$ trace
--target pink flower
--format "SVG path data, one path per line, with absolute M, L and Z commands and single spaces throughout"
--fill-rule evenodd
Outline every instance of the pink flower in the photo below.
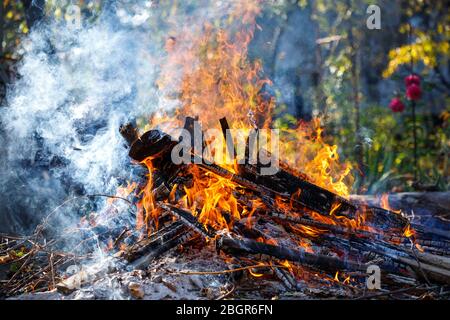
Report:
M 389 105 L 389 108 L 394 112 L 403 112 L 405 108 L 405 106 L 402 101 L 398 98 L 397 97 L 392 99 Z
M 408 87 L 413 84 L 420 86 L 421 81 L 419 76 L 414 74 L 412 74 L 404 78 L 406 87 Z
M 419 100 L 421 97 L 422 92 L 420 86 L 416 84 L 413 83 L 407 87 L 406 94 L 407 98 L 412 101 Z

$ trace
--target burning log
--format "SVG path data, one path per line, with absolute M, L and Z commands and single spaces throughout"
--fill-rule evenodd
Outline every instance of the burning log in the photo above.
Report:
M 296 175 L 291 174 L 287 165 L 282 163 L 278 171 L 273 175 L 261 175 L 259 172 L 259 166 L 246 163 L 238 166 L 240 176 L 248 180 L 247 184 L 253 183 L 266 188 L 266 193 L 274 194 L 311 210 L 327 216 L 332 212 L 336 215 L 343 215 L 354 219 L 358 213 L 364 213 L 369 220 L 378 225 L 386 225 L 391 227 L 404 228 L 410 223 L 405 218 L 390 211 L 373 205 L 369 206 L 363 203 L 355 203 L 316 185 L 308 181 L 307 175 L 300 173 Z M 223 134 L 226 141 L 227 150 L 231 154 L 236 154 L 231 135 L 229 132 L 230 128 L 226 118 L 221 118 L 220 122 Z M 269 156 L 269 152 L 265 150 L 260 150 Z M 247 150 L 249 146 L 249 141 L 247 141 Z M 248 150 L 245 155 L 248 157 Z
M 161 161 L 168 160 L 164 158 L 167 152 L 165 151 L 169 151 L 178 143 L 168 135 L 158 130 L 150 130 L 145 133 L 131 144 L 129 155 L 132 159 L 140 162 L 144 160 L 149 157 L 156 158 L 154 159 L 162 157 Z M 171 160 L 166 162 L 171 163 Z
M 351 200 L 359 202 L 364 202 L 374 206 L 379 205 L 384 201 L 395 210 L 400 210 L 408 214 L 415 213 L 415 218 L 420 220 L 432 217 L 436 219 L 446 219 L 450 218 L 450 192 L 404 192 L 406 193 L 386 194 L 381 197 L 372 195 L 355 195 L 351 196 Z M 427 216 L 422 216 L 424 212 Z
M 367 267 L 362 264 L 354 261 L 343 261 L 340 259 L 319 254 L 315 254 L 300 250 L 296 250 L 284 247 L 263 243 L 248 239 L 239 239 L 229 233 L 216 239 L 216 248 L 225 252 L 236 255 L 247 254 L 263 254 L 283 260 L 287 260 L 324 270 L 332 271 L 341 270 L 362 271 L 366 271 Z
M 222 129 L 222 133 L 225 139 L 226 143 L 226 147 L 228 154 L 230 158 L 235 159 L 236 151 L 233 141 L 233 137 L 231 135 L 230 131 L 230 127 L 226 118 L 224 117 L 219 120 Z M 247 145 L 248 147 L 248 142 Z
M 177 219 L 169 228 L 160 230 L 157 236 L 145 240 L 131 249 L 127 258 L 137 269 L 145 266 L 153 259 L 165 251 L 187 241 L 196 233 L 206 238 L 216 239 L 216 249 L 235 256 L 250 255 L 265 255 L 274 259 L 288 260 L 316 269 L 329 271 L 333 273 L 338 270 L 365 272 L 368 261 L 365 257 L 372 255 L 381 259 L 382 269 L 399 277 L 405 276 L 405 266 L 413 270 L 417 277 L 442 283 L 448 283 L 449 275 L 449 261 L 430 254 L 422 254 L 408 248 L 391 244 L 408 242 L 403 234 L 409 227 L 409 221 L 401 215 L 376 206 L 347 199 L 314 184 L 303 174 L 295 175 L 285 166 L 273 175 L 267 176 L 260 174 L 258 165 L 238 164 L 238 173 L 234 173 L 225 168 L 214 163 L 206 162 L 196 153 L 194 146 L 199 142 L 192 139 L 188 143 L 191 147 L 191 164 L 174 164 L 170 159 L 173 148 L 180 142 L 160 130 L 150 130 L 136 140 L 132 129 L 128 128 L 124 132 L 126 141 L 132 141 L 129 153 L 131 158 L 142 163 L 147 159 L 152 159 L 152 174 L 158 182 L 153 184 L 154 191 L 161 187 L 165 190 L 157 200 L 155 205 Z M 284 226 L 290 236 L 298 235 L 290 225 L 308 226 L 330 232 L 312 240 L 336 252 L 346 251 L 349 255 L 344 259 L 329 255 L 265 243 L 260 240 L 267 239 L 263 233 L 240 222 L 227 212 L 221 212 L 230 227 L 231 233 L 214 232 L 214 221 L 211 226 L 207 226 L 198 219 L 197 213 L 178 207 L 175 199 L 169 200 L 169 189 L 172 196 L 178 190 L 183 193 L 183 188 L 179 186 L 175 190 L 175 181 L 183 184 L 188 183 L 189 170 L 190 166 L 196 166 L 204 172 L 209 172 L 234 183 L 245 191 L 241 191 L 261 200 L 266 206 L 258 215 L 259 219 L 268 219 L 273 223 Z M 356 219 L 362 215 L 370 228 L 362 229 L 341 225 L 335 217 L 345 217 L 349 219 Z M 440 243 L 442 248 L 448 248 L 447 240 L 434 240 L 435 234 L 431 234 L 429 239 L 417 239 L 417 243 L 425 244 Z M 194 118 L 187 118 L 184 126 L 190 133 L 200 129 L 196 128 Z M 289 204 L 292 211 L 289 215 L 279 210 L 278 203 L 279 199 Z M 277 271 L 277 276 L 287 286 L 294 288 L 295 284 L 281 272 Z M 315 219 L 311 213 L 318 213 L 337 223 L 330 223 Z M 224 117 L 220 122 L 223 134 L 227 135 L 228 123 Z M 227 141 L 227 149 L 230 155 L 235 154 L 235 146 Z M 234 235 L 239 233 L 243 238 Z
M 370 206 L 376 206 L 381 204 L 384 206 L 395 208 L 391 210 L 398 210 L 405 214 L 414 216 L 413 223 L 414 229 L 421 234 L 421 238 L 426 238 L 429 240 L 436 240 L 436 238 L 446 240 L 450 240 L 450 234 L 448 228 L 446 230 L 428 226 L 425 222 L 431 223 L 432 226 L 438 222 L 441 226 L 447 217 L 450 210 L 450 203 L 448 199 L 450 198 L 450 193 L 446 192 L 439 192 L 417 193 L 412 192 L 410 193 L 403 193 L 390 195 L 386 194 L 382 196 L 360 195 L 354 195 L 350 198 L 357 203 L 364 203 Z
M 133 268 L 140 269 L 147 267 L 152 260 L 171 249 L 185 243 L 194 236 L 195 232 L 191 230 L 181 221 L 167 222 L 160 230 L 138 242 L 126 250 L 123 254 L 119 252 L 119 255 L 123 256 L 127 261 L 132 262 Z M 163 206 L 167 211 L 165 217 L 171 217 L 172 211 L 169 207 Z
M 334 234 L 351 236 L 353 238 L 362 238 L 374 241 L 384 241 L 402 244 L 406 244 L 410 245 L 410 241 L 403 236 L 401 236 L 384 232 L 380 233 L 359 229 L 353 229 L 339 225 L 329 224 L 314 220 L 305 213 L 305 217 L 295 216 L 279 212 L 274 209 L 269 212 L 269 216 L 277 220 L 314 227 L 319 229 L 331 231 Z M 414 239 L 414 242 L 422 247 L 427 246 L 434 250 L 434 251 L 442 254 L 446 254 L 450 253 L 449 249 L 450 245 L 448 242 L 440 241 L 433 241 L 422 239 Z
M 214 232 L 205 228 L 203 224 L 199 223 L 197 219 L 189 212 L 185 210 L 180 209 L 174 206 L 162 203 L 159 203 L 159 206 L 164 209 L 171 213 L 178 218 L 186 225 L 192 229 L 192 230 L 197 232 L 208 238 L 212 238 L 215 236 Z
M 359 211 L 365 213 L 372 222 L 384 228 L 387 226 L 399 228 L 404 228 L 408 225 L 408 221 L 400 215 L 381 208 L 355 204 L 329 191 L 291 174 L 283 169 L 271 176 L 263 176 L 258 174 L 255 169 L 248 165 L 242 165 L 245 174 L 237 175 L 232 173 L 226 169 L 214 164 L 205 163 L 202 158 L 192 153 L 192 162 L 203 168 L 253 191 L 258 193 L 264 199 L 270 198 L 269 202 L 273 202 L 276 197 L 281 197 L 311 210 L 327 216 L 336 207 L 335 214 L 343 214 L 354 218 Z M 130 157 L 140 162 L 149 156 L 155 159 L 155 167 L 164 172 L 169 172 L 170 176 L 175 170 L 174 165 L 170 159 L 171 150 L 177 143 L 175 139 L 157 130 L 152 130 L 147 132 L 131 146 Z M 189 117 L 185 127 L 190 128 L 189 122 Z M 224 124 L 224 129 L 228 126 Z

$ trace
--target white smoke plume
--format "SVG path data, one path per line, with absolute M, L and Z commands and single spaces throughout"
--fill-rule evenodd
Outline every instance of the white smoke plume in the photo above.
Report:
M 70 195 L 78 193 L 114 193 L 116 187 L 128 177 L 127 153 L 123 146 L 123 141 L 118 131 L 120 124 L 145 116 L 153 111 L 172 108 L 177 102 L 166 100 L 155 85 L 166 54 L 164 50 L 164 30 L 188 28 L 201 30 L 203 23 L 225 17 L 232 6 L 228 3 L 205 1 L 192 1 L 186 9 L 164 16 L 158 2 L 144 1 L 119 1 L 107 7 L 94 22 L 83 22 L 81 27 L 55 20 L 46 21 L 37 26 L 23 42 L 24 55 L 19 68 L 19 78 L 9 89 L 6 105 L 1 107 L 0 116 L 2 129 L 1 138 L 3 150 L 0 160 L 3 169 L 0 175 L 0 215 L 1 229 L 22 231 L 32 227 L 40 218 Z

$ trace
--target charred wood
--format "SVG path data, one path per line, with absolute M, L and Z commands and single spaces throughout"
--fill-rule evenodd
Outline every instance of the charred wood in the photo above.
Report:
M 180 222 L 176 221 L 178 222 L 174 222 L 167 227 L 161 229 L 154 235 L 148 238 L 142 240 L 138 242 L 126 250 L 124 255 L 127 260 L 131 262 L 137 259 L 142 256 L 147 254 L 152 251 L 156 251 L 159 246 L 163 245 L 175 237 L 175 236 L 184 232 L 188 229 Z
M 131 146 L 135 141 L 139 139 L 139 135 L 137 130 L 133 124 L 131 123 L 127 123 L 125 124 L 120 126 L 119 131 L 127 143 L 128 146 Z
M 192 213 L 186 210 L 180 209 L 172 205 L 160 202 L 159 206 L 172 214 L 181 220 L 186 226 L 208 238 L 212 238 L 216 235 L 212 230 L 206 229 L 204 225 L 199 222 L 196 217 L 192 215 Z
M 187 242 L 195 235 L 194 231 L 187 230 L 187 231 L 183 230 L 183 232 L 178 233 L 170 239 L 163 243 L 158 245 L 154 250 L 149 252 L 148 254 L 141 257 L 132 263 L 132 266 L 136 269 L 143 269 L 147 267 L 153 259 L 158 257 L 172 249 Z
M 344 261 L 337 258 L 323 255 L 310 253 L 302 250 L 296 250 L 284 247 L 272 245 L 248 239 L 238 239 L 230 234 L 227 234 L 216 239 L 216 245 L 217 249 L 234 255 L 247 254 L 261 254 L 271 256 L 283 260 L 288 260 L 320 269 L 332 271 L 340 270 L 365 271 L 366 269 L 364 265 L 354 261 Z

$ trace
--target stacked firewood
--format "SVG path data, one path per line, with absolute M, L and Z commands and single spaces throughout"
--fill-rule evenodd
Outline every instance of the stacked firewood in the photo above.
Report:
M 400 213 L 378 207 L 375 202 L 356 197 L 347 199 L 314 184 L 306 175 L 282 163 L 274 175 L 261 175 L 261 163 L 251 164 L 247 161 L 236 165 L 234 173 L 219 164 L 205 161 L 191 148 L 192 163 L 176 164 L 170 159 L 173 148 L 180 142 L 194 146 L 195 141 L 181 141 L 160 130 L 151 130 L 140 136 L 134 125 L 126 124 L 119 129 L 125 139 L 134 178 L 140 181 L 133 195 L 126 197 L 99 194 L 82 196 L 69 199 L 49 213 L 31 236 L 0 235 L 0 268 L 9 268 L 9 277 L 0 280 L 0 296 L 12 296 L 24 293 L 56 289 L 65 295 L 108 275 L 109 261 L 115 271 L 119 267 L 147 270 L 162 261 L 168 253 L 189 256 L 189 248 L 215 249 L 219 258 L 228 264 L 228 270 L 209 270 L 213 274 L 229 274 L 231 282 L 242 281 L 244 270 L 250 278 L 278 280 L 287 292 L 303 294 L 303 289 L 316 290 L 321 297 L 326 290 L 329 296 L 338 297 L 344 289 L 349 297 L 393 297 L 448 296 L 450 281 L 450 241 L 448 232 L 437 225 L 411 221 Z M 142 190 L 149 186 L 147 162 L 151 158 L 151 191 L 153 204 L 159 213 L 145 222 L 150 232 L 135 231 L 133 226 L 114 221 L 114 214 L 107 214 L 109 225 L 93 224 L 77 228 L 77 233 L 67 229 L 59 238 L 51 232 L 49 221 L 64 206 L 106 197 L 113 201 L 121 201 L 126 207 L 113 206 L 106 211 L 126 210 L 134 215 L 142 200 Z M 193 184 L 192 169 L 199 173 L 198 179 L 214 176 L 232 182 L 235 187 L 232 191 L 238 206 L 252 210 L 252 214 L 237 217 L 230 212 L 220 212 L 228 227 L 217 227 L 200 220 L 200 209 L 191 209 L 180 201 Z M 375 265 L 381 271 L 382 289 L 374 293 L 366 294 L 368 276 Z M 104 242 L 104 249 L 109 252 L 107 263 L 92 263 L 96 255 L 76 248 L 89 247 L 92 241 L 92 247 Z M 67 270 L 72 264 L 83 265 L 89 261 L 91 266 L 69 276 Z M 194 135 L 194 119 L 187 117 L 183 127 Z M 62 250 L 73 235 L 75 246 L 70 252 Z M 225 137 L 230 126 L 224 118 L 219 121 Z M 182 274 L 208 274 L 207 270 L 184 270 Z M 337 287 L 337 291 L 330 294 L 330 283 Z M 227 144 L 227 150 L 234 149 L 233 144 Z
M 375 265 L 395 283 L 437 284 L 450 285 L 450 237 L 447 232 L 412 223 L 401 214 L 359 201 L 351 201 L 312 183 L 306 175 L 297 172 L 283 163 L 275 175 L 261 175 L 259 165 L 239 164 L 237 173 L 233 173 L 219 165 L 205 162 L 192 150 L 192 164 L 175 165 L 170 159 L 171 151 L 178 141 L 160 130 L 150 130 L 139 137 L 137 131 L 130 123 L 120 129 L 129 146 L 129 155 L 139 166 L 147 157 L 152 159 L 153 196 L 161 214 L 157 217 L 158 231 L 126 249 L 122 254 L 135 268 L 145 268 L 155 259 L 171 249 L 191 241 L 213 241 L 218 252 L 231 256 L 235 262 L 243 261 L 267 261 L 273 265 L 281 265 L 286 261 L 303 268 L 332 275 L 336 272 L 366 276 L 370 265 Z M 189 166 L 197 166 L 202 172 L 216 175 L 230 180 L 240 188 L 235 196 L 242 206 L 251 206 L 249 199 L 257 200 L 264 205 L 254 211 L 251 223 L 247 219 L 237 220 L 227 212 L 222 213 L 230 228 L 222 231 L 207 227 L 198 221 L 198 213 L 181 207 L 173 197 L 174 187 L 179 198 L 183 193 L 183 184 L 189 186 Z M 288 269 L 276 268 L 274 274 L 290 289 L 296 289 L 297 280 Z M 353 220 L 364 219 L 364 229 L 339 223 L 340 218 Z M 186 118 L 184 129 L 192 130 L 194 118 Z M 220 119 L 224 134 L 229 128 L 226 119 Z M 300 241 L 306 241 L 311 248 L 298 245 Z M 319 214 L 325 219 L 315 219 Z M 287 204 L 281 207 L 280 203 Z

